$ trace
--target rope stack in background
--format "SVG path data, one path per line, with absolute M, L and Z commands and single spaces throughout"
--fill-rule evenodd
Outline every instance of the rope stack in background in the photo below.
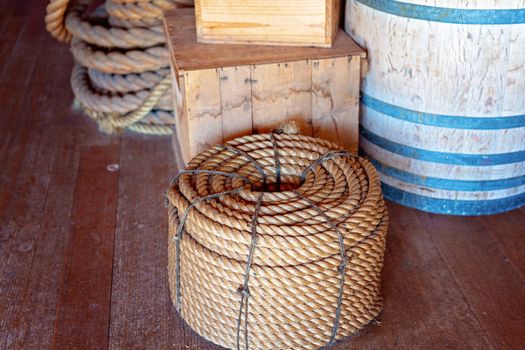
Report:
M 85 18 L 91 4 L 91 0 L 51 0 L 47 8 L 46 23 L 49 32 L 60 41 L 71 42 L 71 49 L 76 62 L 71 79 L 72 88 L 77 101 L 85 113 L 98 122 L 101 132 L 112 133 L 125 129 L 147 134 L 171 134 L 174 122 L 169 63 L 169 55 L 162 23 L 162 11 L 172 8 L 192 6 L 194 0 L 108 0 Z
M 244 137 L 216 146 L 194 158 L 173 182 L 167 193 L 170 223 L 169 244 L 169 273 L 172 298 L 181 316 L 191 327 L 208 340 L 232 349 L 315 349 L 328 345 L 357 331 L 377 316 L 382 308 L 380 285 L 388 217 L 377 173 L 369 161 L 344 151 L 328 141 L 298 135 L 273 133 Z

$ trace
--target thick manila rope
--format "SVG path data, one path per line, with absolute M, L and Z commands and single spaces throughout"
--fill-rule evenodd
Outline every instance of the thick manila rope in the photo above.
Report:
M 354 333 L 376 317 L 382 308 L 380 288 L 388 215 L 381 192 L 378 174 L 369 161 L 344 151 L 329 142 L 304 136 L 274 133 L 243 137 L 215 147 L 195 157 L 175 179 L 167 193 L 170 220 L 169 247 L 169 273 L 172 298 L 180 315 L 197 333 L 217 344 L 234 349 L 318 349 Z
M 100 129 L 105 132 L 113 132 L 125 129 L 152 134 L 164 134 L 171 133 L 171 126 L 174 122 L 173 115 L 165 125 L 154 125 L 151 121 L 165 123 L 168 112 L 173 110 L 171 93 L 165 87 L 169 74 L 169 54 L 165 44 L 165 39 L 159 17 L 155 18 L 154 14 L 160 15 L 162 10 L 176 6 L 188 6 L 188 1 L 176 1 L 170 0 L 140 1 L 113 0 L 109 6 L 113 11 L 109 19 L 110 26 L 93 24 L 88 20 L 83 19 L 82 15 L 90 1 L 72 2 L 61 0 L 52 0 L 48 6 L 47 27 L 51 34 L 64 42 L 72 39 L 72 51 L 76 61 L 88 69 L 88 73 L 83 71 L 79 80 L 78 68 L 74 70 L 72 78 L 73 89 L 79 103 L 88 115 L 99 122 Z M 134 28 L 130 25 L 120 28 L 112 27 L 110 23 L 119 21 L 128 24 L 132 22 L 150 23 L 156 21 L 154 26 Z M 162 83 L 165 94 L 159 99 L 153 91 Z M 96 16 L 107 15 L 107 11 L 96 11 Z M 144 18 L 136 17 L 142 10 L 145 14 Z M 135 125 L 129 124 L 129 120 L 136 120 Z M 151 103 L 150 99 L 154 99 L 156 103 Z M 152 108 L 148 112 L 146 106 Z M 89 79 L 96 77 L 93 81 Z

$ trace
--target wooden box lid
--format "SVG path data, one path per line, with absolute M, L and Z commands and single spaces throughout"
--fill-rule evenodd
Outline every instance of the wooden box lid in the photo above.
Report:
M 341 0 L 200 0 L 195 0 L 195 6 L 197 33 L 198 41 L 204 43 L 248 44 L 259 45 L 267 45 L 331 47 L 339 27 L 339 18 L 341 10 Z
M 189 71 L 214 68 L 287 62 L 311 59 L 320 59 L 350 56 L 357 56 L 366 57 L 365 51 L 356 44 L 344 31 L 340 29 L 331 48 L 270 46 L 222 44 L 206 44 L 197 42 L 194 9 L 172 9 L 164 13 L 164 24 L 172 59 L 178 71 Z

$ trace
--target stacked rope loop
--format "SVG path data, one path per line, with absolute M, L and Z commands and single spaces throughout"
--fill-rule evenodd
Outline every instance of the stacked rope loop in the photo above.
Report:
M 194 0 L 106 0 L 104 5 L 90 12 L 89 8 L 94 6 L 90 0 L 51 0 L 47 8 L 46 22 L 48 31 L 58 40 L 71 43 L 71 49 L 76 62 L 71 79 L 72 88 L 77 101 L 86 114 L 98 122 L 100 130 L 109 133 L 125 130 L 158 135 L 171 134 L 174 122 L 169 63 L 169 54 L 162 25 L 162 12 L 171 8 L 192 6 Z
M 388 213 L 382 196 L 378 174 L 369 161 L 344 151 L 328 141 L 292 134 L 272 133 L 243 137 L 212 148 L 195 157 L 175 179 L 167 193 L 170 225 L 169 240 L 169 273 L 172 298 L 181 317 L 198 333 L 210 341 L 231 349 L 318 349 L 350 335 L 363 327 L 378 315 L 382 308 L 380 285 L 388 220 Z

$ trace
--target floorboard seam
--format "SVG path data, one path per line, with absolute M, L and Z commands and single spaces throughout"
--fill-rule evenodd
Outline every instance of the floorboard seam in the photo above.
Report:
M 429 214 L 417 213 L 416 217 L 430 241 L 438 253 L 440 258 L 450 273 L 453 279 L 454 283 L 461 295 L 463 299 L 468 306 L 470 310 L 475 321 L 483 332 L 483 335 L 486 341 L 491 345 L 493 349 L 497 349 L 492 339 L 489 335 L 486 329 L 483 324 L 479 319 L 478 316 L 469 301 L 467 297 L 456 276 L 452 270 L 449 264 L 443 255 L 439 247 L 435 243 L 431 234 L 426 230 L 424 223 L 420 219 L 419 215 L 431 215 Z

